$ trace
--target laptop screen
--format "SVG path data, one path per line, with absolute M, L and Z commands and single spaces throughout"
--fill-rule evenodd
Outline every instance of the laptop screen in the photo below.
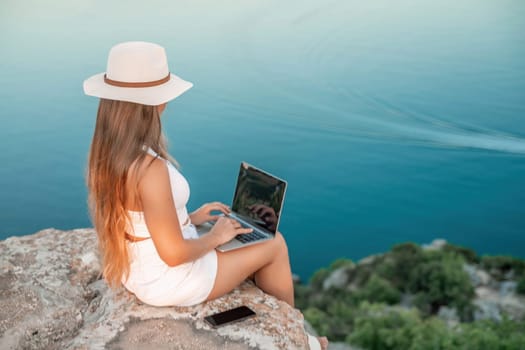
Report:
M 231 210 L 245 220 L 267 232 L 276 233 L 279 221 L 286 188 L 286 182 L 274 176 L 252 166 L 242 161 L 241 165 Z

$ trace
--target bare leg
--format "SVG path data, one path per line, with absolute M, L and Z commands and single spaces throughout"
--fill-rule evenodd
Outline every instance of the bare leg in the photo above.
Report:
M 294 294 L 293 285 L 287 247 L 282 235 L 278 232 L 275 238 L 266 242 L 243 248 L 227 252 L 217 252 L 218 260 L 218 269 L 214 286 L 208 298 L 210 300 L 217 298 L 231 291 L 247 278 L 253 274 L 257 285 L 265 292 L 286 302 L 294 308 Z
M 319 342 L 321 346 L 321 349 L 323 350 L 327 350 L 328 348 L 329 341 L 328 341 L 327 337 L 318 337 Z

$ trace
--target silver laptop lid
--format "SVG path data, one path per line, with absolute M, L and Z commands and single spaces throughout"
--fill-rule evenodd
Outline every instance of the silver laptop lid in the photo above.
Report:
M 240 168 L 233 200 L 232 211 L 246 221 L 255 226 L 268 233 L 275 234 L 277 230 L 281 215 L 284 198 L 287 185 L 286 181 L 278 178 L 245 162 L 241 162 Z

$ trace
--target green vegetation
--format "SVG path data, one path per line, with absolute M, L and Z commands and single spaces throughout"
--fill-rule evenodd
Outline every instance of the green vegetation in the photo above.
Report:
M 458 255 L 462 256 L 465 260 L 466 262 L 470 263 L 474 263 L 476 264 L 480 262 L 480 259 L 475 252 L 475 251 L 469 248 L 454 245 L 450 244 L 447 243 L 443 248 L 444 251 L 456 253 Z
M 508 280 L 510 275 L 517 283 L 517 292 L 525 295 L 525 261 L 516 258 L 503 256 L 487 256 L 479 257 L 470 249 L 447 244 L 440 250 L 425 250 L 413 242 L 395 245 L 390 252 L 372 257 L 357 265 L 347 259 L 339 259 L 326 268 L 322 268 L 313 275 L 309 285 L 296 285 L 296 306 L 303 310 L 305 317 L 317 331 L 333 341 L 342 341 L 367 349 L 417 350 L 428 349 L 525 349 L 525 320 L 473 321 L 475 308 L 472 302 L 475 295 L 469 276 L 463 268 L 465 263 L 481 267 L 489 273 L 492 279 L 497 281 Z M 442 307 L 454 310 L 460 321 L 448 323 L 436 316 Z M 331 274 L 336 271 L 340 281 L 334 282 Z
M 525 295 L 525 277 L 522 277 L 518 282 L 517 288 L 517 292 L 521 294 Z
M 486 321 L 480 321 L 469 323 L 461 323 L 454 327 L 450 327 L 438 317 L 422 318 L 417 309 L 406 309 L 399 307 L 387 306 L 383 304 L 369 304 L 365 302 L 359 305 L 353 324 L 353 330 L 345 340 L 349 343 L 371 350 L 418 350 L 437 349 L 442 350 L 463 349 L 492 350 L 523 349 L 525 342 L 525 322 L 518 322 L 506 320 L 499 323 Z
M 520 259 L 509 256 L 483 256 L 481 259 L 481 265 L 495 277 L 499 280 L 503 280 L 507 275 L 511 275 L 514 277 L 525 277 L 525 261 Z
M 365 300 L 372 302 L 384 303 L 393 304 L 399 303 L 401 299 L 401 295 L 400 291 L 393 287 L 391 283 L 388 280 L 378 276 L 377 274 L 372 274 L 366 283 L 362 288 L 355 292 L 356 301 Z
M 426 315 L 436 314 L 441 306 L 455 307 L 463 320 L 471 320 L 473 308 L 471 304 L 471 300 L 474 296 L 474 290 L 467 274 L 463 270 L 464 261 L 462 257 L 452 253 L 437 251 L 432 251 L 425 254 L 423 258 L 418 265 L 413 266 L 410 274 L 409 289 L 416 296 L 416 303 L 420 310 Z

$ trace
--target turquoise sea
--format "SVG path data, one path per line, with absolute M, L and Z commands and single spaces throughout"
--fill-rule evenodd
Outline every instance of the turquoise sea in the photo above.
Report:
M 243 159 L 289 181 L 280 229 L 288 240 L 293 270 L 304 278 L 339 257 L 358 258 L 389 249 L 395 243 L 406 241 L 424 243 L 438 237 L 476 249 L 479 253 L 525 255 L 525 2 L 521 0 L 454 0 L 332 1 L 310 0 L 199 1 L 1 0 L 0 15 L 0 238 L 28 234 L 50 227 L 65 229 L 90 226 L 86 205 L 84 171 L 98 100 L 82 95 L 82 80 L 104 70 L 109 48 L 118 42 L 132 40 L 154 41 L 166 47 L 172 72 L 194 83 L 194 88 L 169 105 L 163 120 L 171 151 L 191 185 L 190 210 L 212 199 L 230 203 L 239 163 Z

